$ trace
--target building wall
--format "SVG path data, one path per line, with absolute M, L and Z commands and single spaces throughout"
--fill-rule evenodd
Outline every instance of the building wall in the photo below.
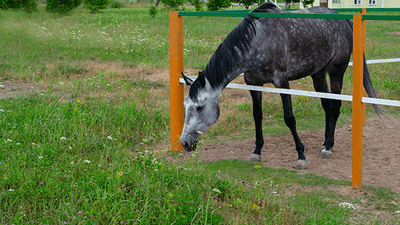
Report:
M 374 5 L 369 5 L 369 0 L 361 0 L 363 4 L 359 5 L 354 5 L 354 0 L 341 0 L 341 3 L 331 3 L 335 0 L 328 0 L 328 7 L 331 8 L 400 8 L 400 0 L 376 0 L 376 4 Z M 320 5 L 320 1 L 319 0 L 315 0 L 314 5 L 314 6 L 318 6 Z M 304 8 L 302 4 L 300 4 L 300 8 Z
M 384 0 L 384 7 L 387 8 L 400 8 L 400 1 L 398 0 Z M 383 0 L 379 0 L 381 1 Z

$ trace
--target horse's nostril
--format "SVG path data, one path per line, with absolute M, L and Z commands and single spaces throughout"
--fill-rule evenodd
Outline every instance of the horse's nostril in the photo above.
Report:
M 188 142 L 184 142 L 184 148 L 187 148 L 185 149 L 189 148 L 189 146 Z

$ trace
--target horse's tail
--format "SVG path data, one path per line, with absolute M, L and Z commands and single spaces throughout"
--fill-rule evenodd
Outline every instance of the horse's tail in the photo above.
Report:
M 363 84 L 368 96 L 372 98 L 377 98 L 377 96 L 373 86 L 371 80 L 367 66 L 365 56 L 363 53 Z M 381 107 L 375 104 L 372 104 L 373 108 L 380 118 L 381 116 L 381 114 L 383 114 L 385 110 Z
M 363 53 L 363 84 L 368 96 L 372 98 L 377 98 L 377 96 L 372 84 L 368 69 L 367 67 L 365 55 Z M 385 112 L 384 108 L 373 103 L 372 105 L 375 111 L 381 119 L 382 119 L 381 115 L 386 113 Z M 353 31 L 353 22 L 350 20 L 346 20 L 346 21 L 349 25 L 352 31 Z

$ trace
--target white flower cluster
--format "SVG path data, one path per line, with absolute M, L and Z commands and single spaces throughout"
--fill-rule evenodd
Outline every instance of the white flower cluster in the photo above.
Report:
M 345 202 L 341 203 L 338 205 L 344 208 L 348 208 L 351 209 L 356 210 L 356 209 L 353 204 Z

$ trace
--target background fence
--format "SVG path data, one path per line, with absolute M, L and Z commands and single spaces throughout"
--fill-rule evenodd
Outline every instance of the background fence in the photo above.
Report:
M 366 118 L 365 103 L 370 103 L 383 105 L 400 106 L 400 101 L 382 99 L 378 99 L 363 97 L 365 92 L 363 88 L 363 54 L 366 54 L 366 20 L 400 20 L 400 16 L 396 15 L 366 15 L 366 9 L 334 9 L 340 12 L 359 12 L 360 14 L 351 15 L 347 14 L 321 14 L 275 13 L 253 13 L 248 10 L 226 11 L 188 12 L 171 12 L 169 17 L 170 43 L 170 91 L 171 137 L 171 150 L 176 151 L 184 151 L 179 141 L 179 137 L 182 131 L 184 122 L 183 89 L 183 82 L 180 78 L 183 71 L 183 20 L 182 16 L 245 17 L 249 13 L 255 17 L 286 18 L 334 19 L 353 19 L 353 92 L 352 96 L 326 93 L 260 87 L 236 84 L 230 84 L 226 87 L 250 90 L 264 91 L 283 94 L 288 94 L 339 100 L 352 101 L 352 186 L 362 189 L 362 164 L 363 142 L 363 126 Z M 367 11 L 400 11 L 400 9 L 392 9 L 384 8 L 380 9 L 374 8 Z M 386 61 L 400 62 L 400 59 L 391 59 Z

